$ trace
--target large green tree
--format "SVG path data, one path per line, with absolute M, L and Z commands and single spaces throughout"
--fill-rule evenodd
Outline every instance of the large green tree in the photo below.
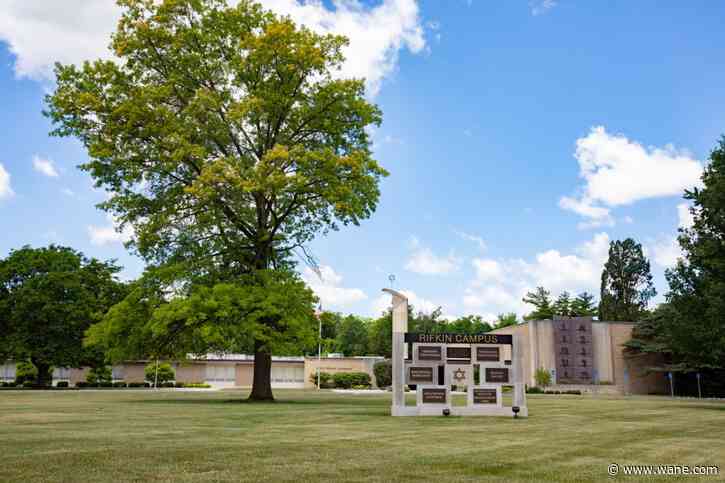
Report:
M 388 173 L 372 158 L 367 127 L 381 123 L 381 111 L 365 99 L 363 79 L 341 79 L 336 75 L 343 61 L 344 37 L 318 34 L 295 25 L 290 19 L 277 17 L 254 2 L 243 0 L 231 7 L 223 0 L 119 0 L 124 10 L 111 44 L 118 61 L 97 61 L 81 66 L 57 65 L 57 88 L 48 98 L 48 114 L 56 126 L 54 135 L 78 137 L 86 147 L 90 160 L 82 166 L 111 197 L 100 206 L 114 215 L 120 224 L 134 226 L 135 237 L 129 244 L 153 267 L 177 266 L 173 286 L 178 290 L 184 283 L 225 284 L 251 272 L 287 266 L 290 254 L 320 234 L 347 224 L 357 224 L 375 211 L 379 196 L 379 180 Z M 273 399 L 270 382 L 271 347 L 262 338 L 254 340 L 255 370 L 251 400 Z M 272 331 L 275 320 L 262 321 Z
M 650 270 L 650 263 L 643 253 L 642 246 L 630 238 L 610 242 L 608 259 L 604 266 L 601 278 L 599 320 L 624 321 L 638 321 L 646 312 L 648 303 L 656 294 Z
M 554 315 L 565 316 L 570 316 L 573 314 L 572 307 L 573 302 L 571 299 L 570 293 L 567 291 L 563 291 L 556 300 L 553 305 L 552 309 Z
M 550 296 L 551 296 L 550 292 L 543 287 L 539 286 L 532 292 L 527 292 L 523 298 L 523 302 L 533 305 L 535 310 L 523 317 L 526 320 L 544 320 L 553 318 L 554 312 Z
M 343 319 L 338 331 L 336 348 L 341 352 L 347 356 L 362 356 L 368 354 L 368 324 L 362 319 L 353 315 L 349 315 Z
M 703 187 L 686 191 L 685 198 L 692 202 L 693 227 L 681 230 L 679 241 L 684 255 L 675 268 L 665 273 L 671 290 L 666 294 L 667 309 L 661 323 L 665 345 L 671 353 L 672 363 L 694 370 L 725 368 L 725 136 L 710 155 L 710 161 L 702 175 Z
M 111 306 L 123 298 L 126 287 L 115 278 L 120 268 L 112 262 L 103 262 L 85 257 L 80 253 L 70 248 L 51 245 L 45 248 L 25 247 L 12 251 L 7 258 L 0 260 L 0 360 L 11 358 L 17 361 L 30 360 L 37 369 L 37 384 L 48 385 L 51 381 L 53 367 L 79 367 L 83 365 L 94 365 L 102 362 L 102 354 L 84 348 L 82 344 L 85 331 L 102 317 Z

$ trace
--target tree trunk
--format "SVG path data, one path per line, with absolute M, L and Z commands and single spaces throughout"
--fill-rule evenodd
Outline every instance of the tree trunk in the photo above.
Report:
M 252 391 L 248 399 L 252 401 L 274 401 L 271 385 L 271 354 L 263 345 L 260 341 L 255 341 L 254 368 Z
M 31 361 L 38 371 L 35 383 L 38 385 L 47 386 L 52 386 L 52 374 L 50 365 L 44 362 L 38 361 L 37 359 L 31 358 Z

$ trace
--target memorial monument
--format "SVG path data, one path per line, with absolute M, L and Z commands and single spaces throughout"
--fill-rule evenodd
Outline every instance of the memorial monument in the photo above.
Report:
M 518 336 L 509 334 L 419 334 L 407 332 L 408 318 L 408 302 L 406 296 L 392 289 L 382 289 L 392 296 L 392 383 L 393 393 L 391 415 L 396 416 L 427 416 L 454 415 L 507 416 L 511 417 L 528 415 Z M 466 387 L 467 403 L 464 407 L 452 405 L 451 386 Z M 404 385 L 415 386 L 416 394 L 416 405 L 406 405 Z M 503 406 L 503 386 L 513 387 L 513 406 Z M 478 368 L 478 381 L 474 373 Z

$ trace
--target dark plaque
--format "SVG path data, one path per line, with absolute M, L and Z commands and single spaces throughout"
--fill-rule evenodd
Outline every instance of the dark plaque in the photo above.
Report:
M 476 347 L 476 357 L 477 361 L 489 361 L 498 362 L 500 357 L 498 347 Z
M 473 388 L 473 400 L 474 404 L 497 404 L 497 393 L 496 389 L 482 388 Z
M 441 361 L 442 357 L 442 351 L 440 346 L 418 346 L 418 360 L 431 361 Z
M 560 318 L 554 321 L 554 335 L 556 362 L 556 382 L 560 384 L 591 384 L 593 380 L 593 364 L 592 323 L 590 318 Z
M 419 383 L 433 383 L 433 367 L 409 367 L 409 381 Z
M 446 350 L 447 360 L 455 360 L 458 362 L 462 362 L 464 361 L 469 362 L 471 358 L 471 347 L 447 347 Z
M 406 343 L 424 343 L 455 344 L 504 344 L 513 345 L 513 336 L 510 334 L 492 334 L 488 333 L 484 334 L 434 334 L 412 333 L 405 333 L 404 339 Z
M 446 403 L 446 388 L 422 388 L 422 403 L 442 404 Z
M 509 383 L 509 368 L 489 368 L 485 368 L 485 382 L 490 383 Z

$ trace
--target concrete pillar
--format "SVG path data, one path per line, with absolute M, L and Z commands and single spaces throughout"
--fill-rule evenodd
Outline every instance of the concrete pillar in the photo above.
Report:
M 400 293 L 391 289 L 383 289 L 384 292 L 389 293 L 392 297 L 392 387 L 393 391 L 392 414 L 396 416 L 397 408 L 405 407 L 405 394 L 404 390 L 405 378 L 405 367 L 404 359 L 406 358 L 407 348 L 404 339 L 404 335 L 408 328 L 408 302 L 407 297 Z

